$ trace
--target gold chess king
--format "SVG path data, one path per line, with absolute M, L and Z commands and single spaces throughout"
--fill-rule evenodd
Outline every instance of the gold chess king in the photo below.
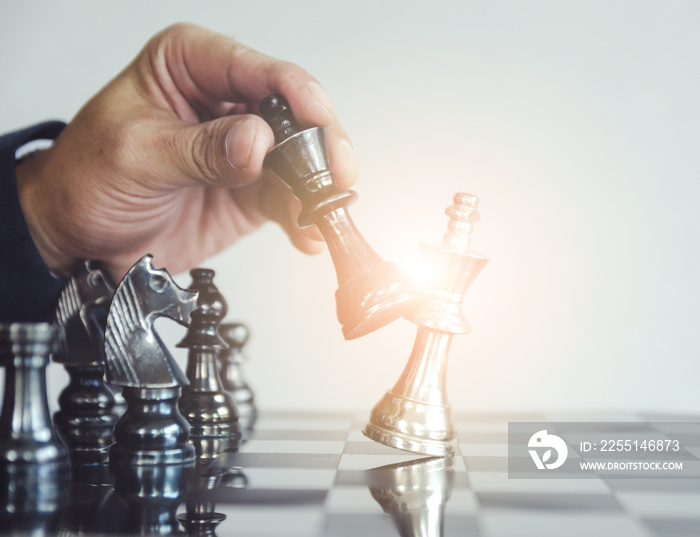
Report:
M 478 198 L 473 194 L 457 193 L 452 204 L 445 211 L 449 218 L 448 227 L 441 245 L 421 244 L 426 283 L 422 301 L 419 308 L 409 318 L 418 328 L 413 349 L 403 373 L 397 382 L 374 407 L 363 432 L 369 438 L 389 446 L 416 453 L 445 457 L 454 453 L 456 445 L 456 433 L 452 409 L 446 394 L 446 375 L 449 350 L 453 335 L 470 333 L 471 329 L 461 308 L 464 295 L 489 259 L 470 248 L 473 224 L 478 220 Z

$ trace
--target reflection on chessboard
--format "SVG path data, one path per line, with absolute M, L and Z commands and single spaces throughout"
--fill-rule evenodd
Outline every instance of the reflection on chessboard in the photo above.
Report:
M 55 529 L 62 535 L 104 533 L 143 533 L 145 529 L 175 531 L 179 521 L 191 535 L 215 534 L 222 536 L 309 536 L 404 535 L 509 537 L 588 536 L 687 536 L 700 534 L 700 479 L 632 479 L 507 479 L 507 429 L 509 421 L 595 420 L 632 421 L 690 421 L 688 416 L 607 415 L 592 416 L 532 414 L 508 415 L 458 415 L 459 442 L 457 455 L 451 459 L 420 457 L 369 441 L 360 431 L 367 417 L 340 413 L 261 412 L 252 435 L 235 451 L 225 452 L 197 476 L 176 471 L 135 471 L 90 483 L 73 481 L 68 505 L 63 506 Z M 683 439 L 689 450 L 700 460 L 700 434 Z

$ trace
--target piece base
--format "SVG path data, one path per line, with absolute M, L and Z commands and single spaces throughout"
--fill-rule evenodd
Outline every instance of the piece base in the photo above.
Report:
M 412 437 L 382 428 L 373 423 L 369 422 L 365 426 L 362 432 L 366 436 L 372 440 L 387 446 L 406 451 L 419 454 L 443 457 L 454 455 L 456 448 L 456 440 L 446 442 L 434 441 L 427 441 L 423 439 Z
M 418 306 L 419 294 L 394 263 L 384 262 L 347 281 L 336 290 L 337 314 L 345 339 L 350 340 L 366 335 L 398 319 L 412 314 Z

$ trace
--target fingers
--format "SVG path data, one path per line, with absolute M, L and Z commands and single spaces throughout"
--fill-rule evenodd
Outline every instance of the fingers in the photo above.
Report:
M 180 186 L 202 184 L 221 187 L 234 187 L 247 184 L 261 177 L 263 170 L 264 157 L 274 144 L 274 137 L 270 128 L 260 117 L 250 114 L 245 115 L 229 116 L 198 124 L 178 123 L 174 131 L 161 133 L 166 138 L 165 144 L 172 148 L 172 161 L 175 167 L 175 178 L 180 178 Z
M 327 128 L 331 164 L 338 186 L 347 189 L 357 181 L 357 162 L 348 136 L 338 120 L 329 97 L 318 82 L 307 72 L 297 65 L 267 56 L 241 44 L 234 40 L 200 27 L 188 24 L 179 24 L 168 29 L 152 40 L 146 50 L 151 56 L 149 62 L 156 65 L 152 70 L 156 77 L 170 77 L 172 80 L 160 80 L 159 85 L 165 92 L 177 90 L 191 105 L 195 111 L 206 107 L 213 116 L 218 112 L 221 103 L 236 103 L 251 110 L 257 110 L 260 100 L 272 93 L 281 93 L 287 100 L 297 120 L 303 127 L 320 126 Z M 178 102 L 177 97 L 169 96 L 168 102 Z M 158 62 L 165 62 L 161 69 L 157 68 Z

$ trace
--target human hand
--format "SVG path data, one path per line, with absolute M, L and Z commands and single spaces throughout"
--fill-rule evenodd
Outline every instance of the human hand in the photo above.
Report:
M 161 265 L 174 273 L 191 268 L 271 218 L 280 223 L 298 249 L 310 253 L 320 251 L 322 238 L 315 228 L 300 231 L 295 222 L 301 206 L 286 187 L 264 176 L 262 162 L 275 141 L 270 127 L 256 114 L 260 101 L 271 92 L 284 95 L 302 127 L 321 126 L 327 127 L 330 158 L 338 185 L 346 189 L 356 181 L 357 169 L 352 147 L 334 112 L 330 100 L 318 82 L 299 66 L 263 55 L 231 39 L 194 25 L 178 24 L 153 37 L 134 61 L 85 105 L 48 150 L 39 152 L 17 165 L 17 182 L 21 206 L 32 237 L 47 266 L 56 274 L 67 277 L 80 259 L 99 259 L 117 282 L 144 253 L 152 253 Z

